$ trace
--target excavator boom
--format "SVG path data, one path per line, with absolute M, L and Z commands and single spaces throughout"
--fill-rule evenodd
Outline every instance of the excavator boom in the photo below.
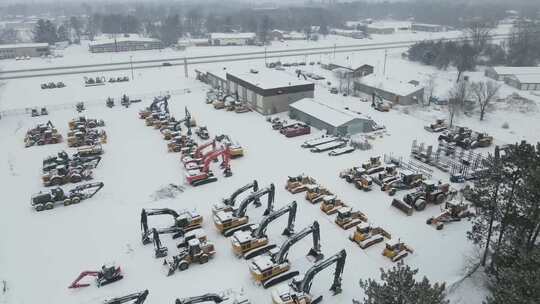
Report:
M 224 300 L 220 295 L 213 293 L 209 293 L 199 296 L 192 297 L 180 299 L 176 299 L 175 304 L 195 304 L 199 303 L 208 302 L 210 301 L 216 303 L 220 303 L 224 301 Z
M 262 219 L 261 223 L 260 223 L 255 231 L 254 230 L 253 236 L 257 239 L 263 238 L 266 234 L 266 229 L 269 224 L 283 215 L 287 213 L 289 214 L 287 226 L 283 232 L 283 234 L 289 236 L 294 233 L 294 224 L 296 216 L 297 206 L 296 200 L 293 202 L 276 211 L 272 212 Z
M 114 298 L 106 301 L 105 300 L 104 304 L 122 304 L 131 301 L 136 300 L 131 304 L 143 304 L 148 296 L 149 292 L 148 290 L 144 290 L 144 291 L 136 293 L 135 293 L 121 297 Z
M 268 195 L 267 205 L 267 209 L 265 210 L 264 215 L 268 215 L 273 209 L 273 205 L 275 193 L 275 187 L 273 183 L 267 188 L 264 188 L 251 194 L 242 201 L 238 209 L 234 210 L 233 216 L 238 218 L 240 217 L 244 217 L 246 213 L 248 205 L 252 203 L 258 201 L 258 199 L 264 195 Z
M 244 192 L 250 189 L 254 189 L 251 191 L 256 192 L 259 190 L 258 187 L 258 183 L 255 179 L 253 182 L 245 185 L 236 190 L 229 198 L 223 199 L 223 204 L 230 206 L 234 206 L 237 197 Z
M 320 272 L 335 263 L 336 267 L 334 274 L 334 278 L 333 283 L 330 290 L 337 294 L 341 292 L 341 279 L 344 269 L 345 262 L 346 258 L 346 252 L 343 248 L 341 251 L 325 260 L 319 262 L 306 271 L 301 281 L 293 281 L 290 286 L 297 292 L 302 292 L 306 294 L 309 294 L 314 277 Z
M 293 235 L 282 244 L 279 251 L 276 256 L 275 260 L 277 264 L 285 263 L 288 253 L 289 249 L 296 243 L 301 240 L 309 234 L 313 234 L 313 246 L 309 251 L 308 255 L 313 257 L 317 260 L 321 260 L 324 256 L 321 251 L 320 240 L 320 233 L 318 221 L 314 221 L 312 225 L 303 229 L 297 233 Z

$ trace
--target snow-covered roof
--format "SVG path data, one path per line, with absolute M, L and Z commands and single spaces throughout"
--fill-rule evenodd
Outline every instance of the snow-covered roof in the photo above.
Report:
M 159 40 L 151 38 L 141 37 L 119 37 L 115 39 L 114 38 L 104 39 L 99 40 L 90 42 L 89 45 L 91 46 L 95 46 L 114 43 L 127 42 L 159 42 Z
M 268 255 L 264 255 L 253 258 L 252 262 L 261 272 L 273 266 L 274 264 L 270 256 Z
M 375 74 L 371 74 L 360 79 L 359 82 L 363 84 L 391 93 L 395 94 L 399 96 L 407 96 L 420 90 L 424 88 L 421 86 L 416 86 L 411 84 L 407 81 L 402 81 L 395 79 L 386 77 L 379 76 Z
M 209 73 L 218 77 L 224 80 L 226 80 L 226 78 L 227 70 L 222 68 L 220 69 L 215 69 L 207 70 L 207 73 Z
M 340 57 L 329 61 L 328 64 L 332 64 L 335 65 L 349 69 L 354 70 L 361 67 L 365 65 L 368 65 L 373 66 L 373 65 L 363 62 L 353 60 L 356 58 L 351 58 L 347 56 L 348 57 Z
M 540 74 L 540 67 L 536 66 L 526 67 L 516 67 L 496 66 L 492 67 L 492 68 L 497 74 L 502 75 L 513 75 L 534 74 Z
M 416 26 L 429 27 L 435 28 L 442 27 L 442 25 L 433 24 L 419 23 L 413 23 L 412 26 Z
M 20 43 L 18 44 L 0 44 L 0 49 L 4 49 L 21 48 L 32 48 L 47 47 L 50 45 L 47 43 Z
M 249 241 L 253 239 L 251 235 L 251 232 L 247 231 L 236 231 L 233 235 L 234 238 L 240 243 L 244 243 Z
M 406 28 L 410 28 L 412 23 L 407 21 L 384 21 L 380 22 L 374 22 L 368 25 L 369 28 L 383 29 L 387 29 L 389 28 L 393 29 Z
M 513 78 L 517 79 L 520 83 L 527 84 L 540 84 L 540 74 L 523 74 L 519 75 L 514 75 Z
M 211 39 L 253 39 L 256 37 L 256 33 L 246 32 L 244 33 L 211 33 L 210 36 Z
M 242 80 L 258 87 L 265 90 L 272 89 L 283 88 L 293 86 L 312 84 L 311 82 L 297 78 L 293 76 L 286 74 L 276 70 L 269 69 L 259 70 L 259 73 L 244 72 L 228 71 L 227 74 Z
M 355 119 L 368 119 L 353 112 L 343 109 L 338 109 L 316 100 L 311 98 L 305 98 L 300 100 L 289 105 L 290 107 L 307 114 L 320 120 L 332 126 L 337 127 L 347 123 Z

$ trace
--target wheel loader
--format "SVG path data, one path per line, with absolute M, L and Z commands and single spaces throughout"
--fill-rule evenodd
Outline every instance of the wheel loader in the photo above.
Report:
M 368 219 L 366 215 L 360 211 L 354 211 L 352 207 L 342 207 L 337 210 L 337 216 L 334 222 L 343 229 L 347 230 L 363 222 L 367 222 Z
M 62 202 L 65 207 L 73 204 L 77 204 L 86 199 L 93 197 L 105 185 L 101 182 L 97 183 L 91 183 L 78 186 L 66 192 L 62 188 L 58 187 L 45 192 L 40 191 L 39 193 L 35 194 L 31 197 L 31 206 L 37 211 L 49 210 L 54 208 L 56 204 Z
M 446 123 L 444 119 L 437 119 L 434 123 L 427 126 L 424 126 L 424 129 L 429 132 L 436 133 L 442 132 L 446 130 L 447 130 L 448 125 Z
M 345 207 L 349 206 L 345 204 L 342 200 L 338 198 L 334 195 L 329 195 L 331 196 L 324 196 L 321 201 L 321 205 L 320 209 L 327 215 L 331 215 L 337 212 L 341 207 Z
M 406 194 L 403 199 L 403 201 L 413 208 L 418 211 L 424 210 L 428 203 L 431 204 L 439 205 L 443 203 L 451 196 L 453 197 L 455 195 L 454 191 L 450 191 L 450 184 L 438 184 L 431 182 L 422 182 L 422 187 L 418 191 L 411 193 Z
M 410 253 L 412 254 L 414 252 L 413 249 L 400 240 L 398 240 L 392 239 L 386 242 L 385 248 L 382 253 L 382 255 L 388 258 L 393 262 L 396 262 L 404 258 Z
M 288 191 L 294 194 L 302 192 L 307 191 L 308 185 L 315 185 L 316 183 L 315 179 L 311 177 L 303 175 L 298 175 L 300 176 L 295 176 L 293 177 L 289 176 L 285 187 L 287 191 Z
M 208 262 L 214 256 L 216 252 L 213 243 L 207 242 L 201 243 L 197 238 L 188 241 L 187 247 L 181 250 L 178 255 L 173 256 L 172 260 L 170 259 L 164 259 L 163 264 L 164 265 L 168 266 L 168 272 L 167 276 L 173 275 L 176 270 L 183 271 L 187 270 L 191 264 L 195 263 L 204 264 Z
M 306 200 L 313 204 L 320 202 L 325 195 L 333 195 L 329 190 L 322 186 L 318 185 L 308 185 L 307 188 L 306 194 L 305 196 Z
M 374 227 L 367 223 L 362 223 L 357 225 L 354 233 L 348 238 L 352 241 L 358 244 L 360 248 L 365 249 L 371 246 L 381 242 L 386 239 L 384 238 L 391 239 L 391 235 L 381 227 Z
M 385 182 L 381 186 L 381 191 L 386 192 L 391 196 L 395 195 L 398 191 L 405 190 L 409 190 L 417 187 L 421 185 L 424 179 L 423 174 L 421 173 L 417 173 L 406 170 L 402 170 L 399 174 L 399 178 L 395 179 L 396 178 L 390 178 Z

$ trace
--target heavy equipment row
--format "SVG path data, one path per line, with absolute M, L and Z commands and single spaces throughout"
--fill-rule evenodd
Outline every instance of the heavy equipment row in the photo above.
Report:
M 251 109 L 246 101 L 240 101 L 238 94 L 227 94 L 221 90 L 213 91 L 215 90 L 209 90 L 206 95 L 206 103 L 212 105 L 216 110 L 224 109 L 229 112 L 242 113 L 250 112 Z
M 37 145 L 39 146 L 44 145 L 55 144 L 59 143 L 63 141 L 63 137 L 54 126 L 50 120 L 45 124 L 39 124 L 35 127 L 27 131 L 24 139 L 25 147 L 29 147 Z

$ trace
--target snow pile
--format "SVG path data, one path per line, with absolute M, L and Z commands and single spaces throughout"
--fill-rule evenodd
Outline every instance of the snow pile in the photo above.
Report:
M 185 188 L 184 187 L 180 185 L 176 185 L 171 183 L 166 186 L 160 188 L 154 192 L 151 196 L 152 200 L 155 201 L 166 199 L 172 199 L 176 198 L 179 194 L 184 192 Z

